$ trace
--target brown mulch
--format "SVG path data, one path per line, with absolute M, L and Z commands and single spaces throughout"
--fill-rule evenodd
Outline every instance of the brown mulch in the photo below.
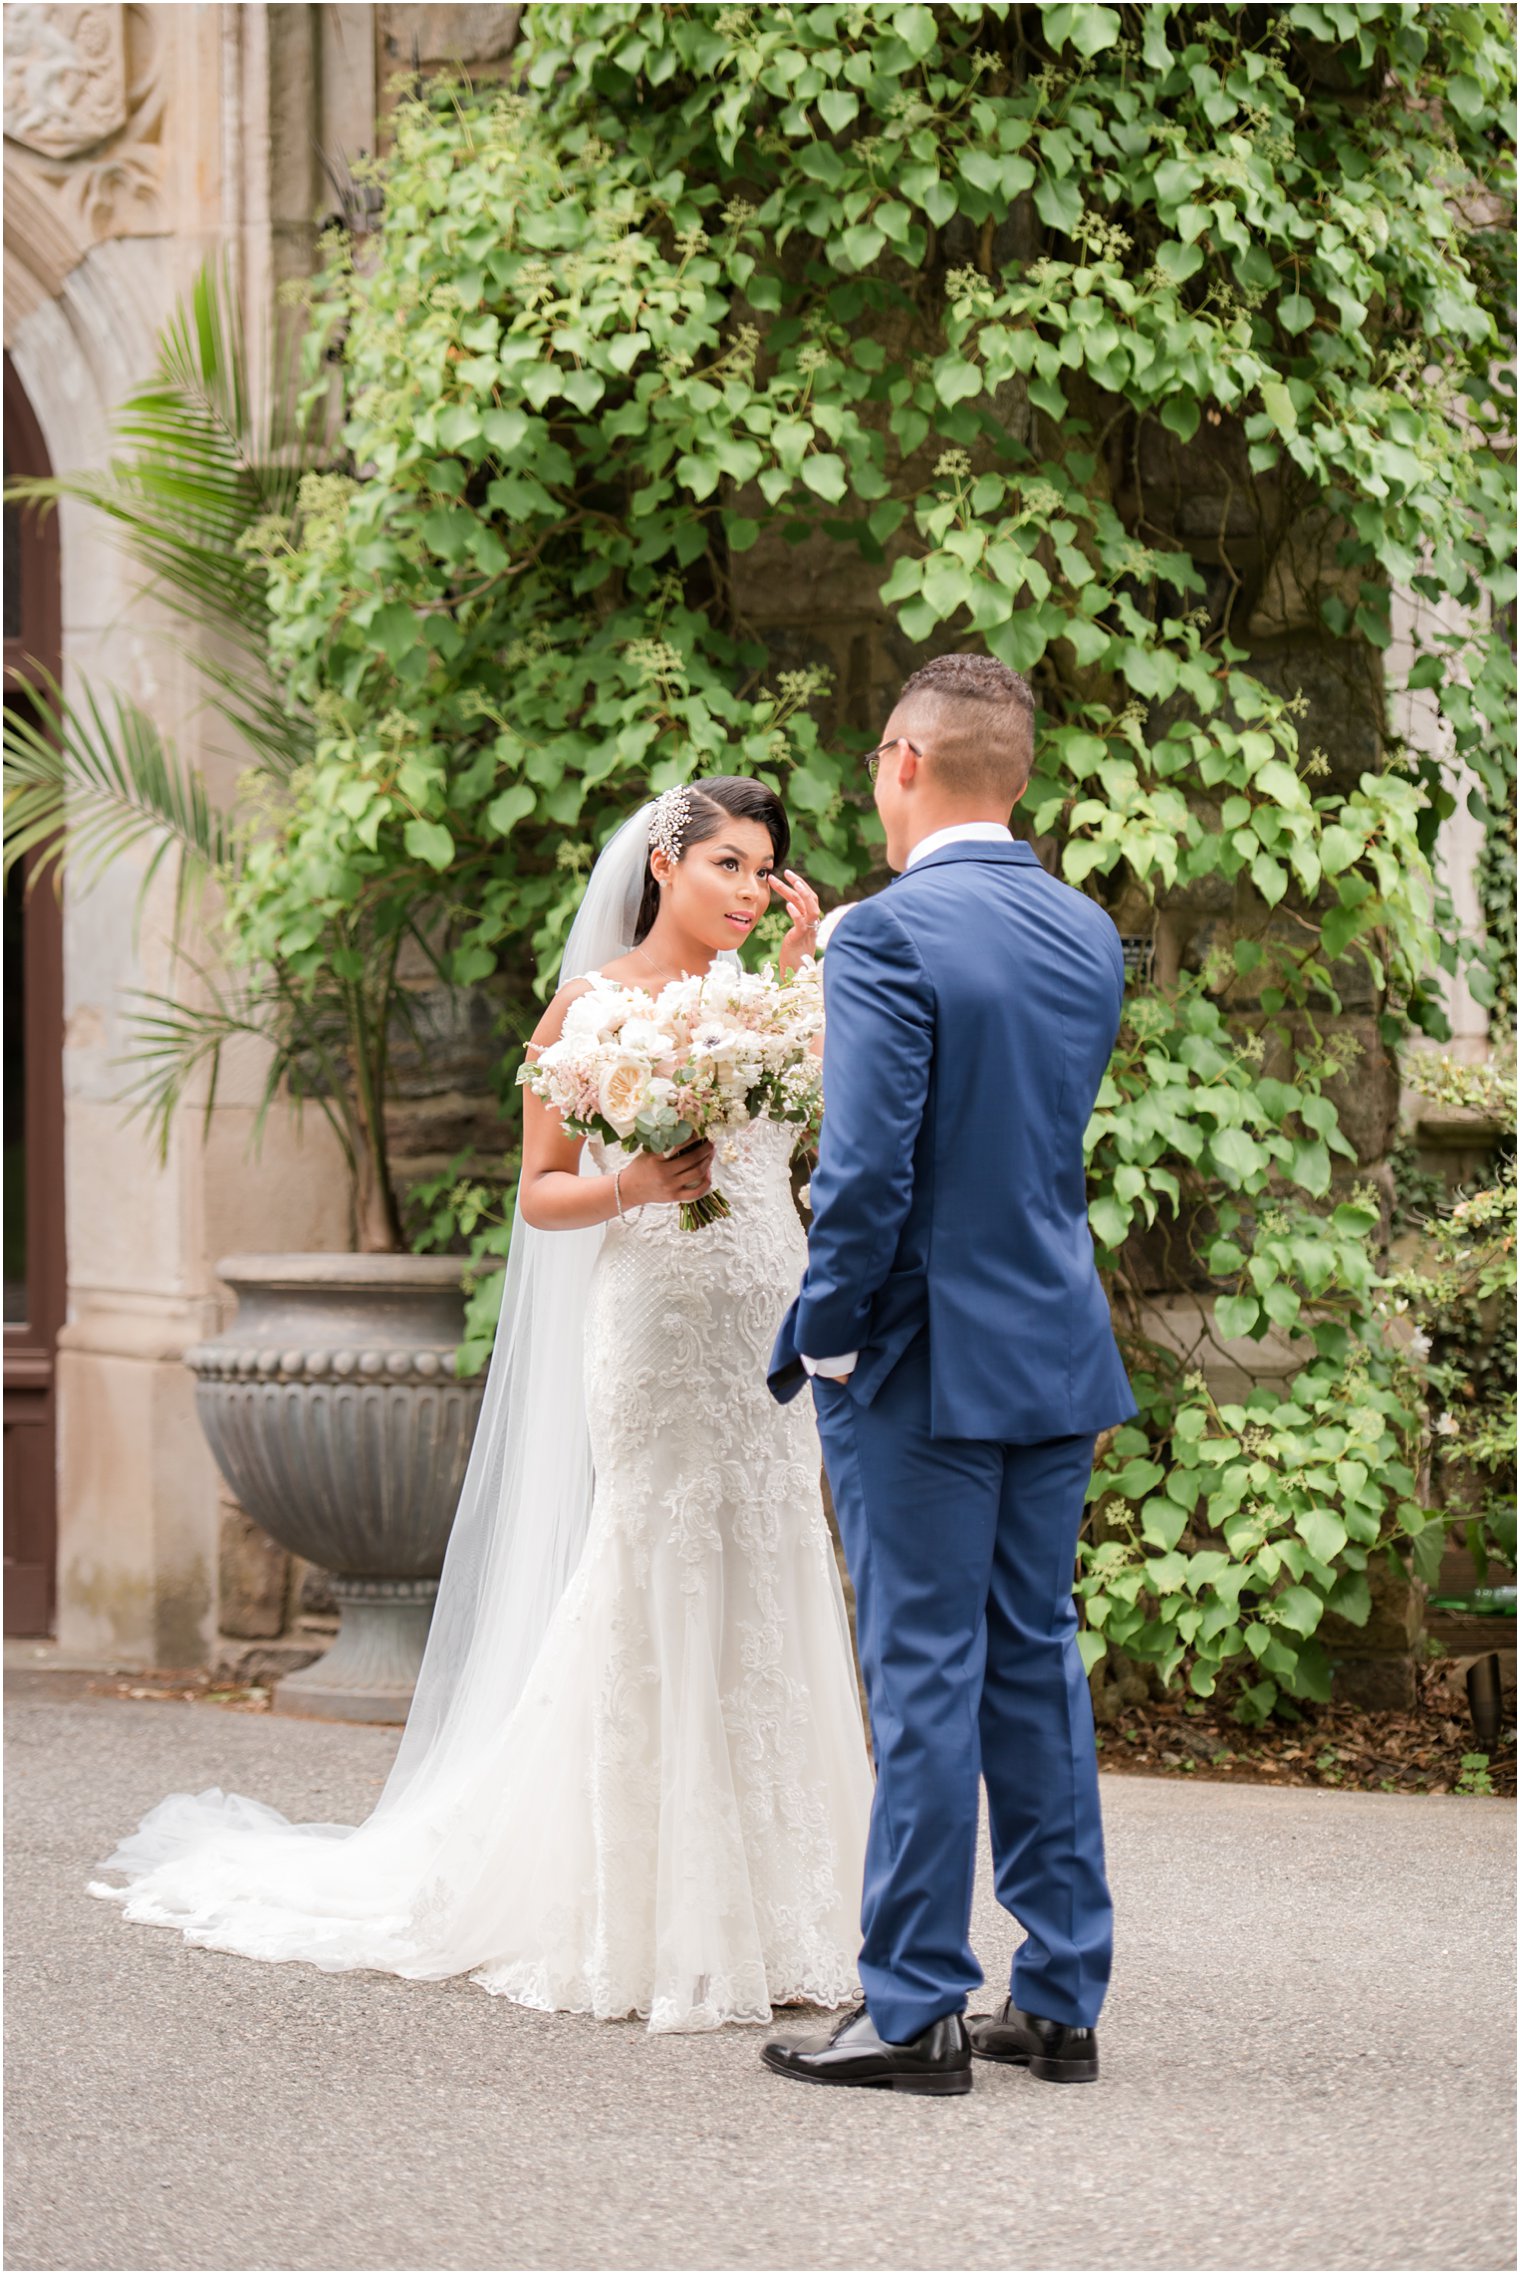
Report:
M 230 1710 L 251 1713 L 267 1713 L 270 1709 L 270 1689 L 255 1685 L 230 1685 L 216 1681 L 205 1671 L 180 1671 L 159 1669 L 89 1681 L 85 1686 L 89 1694 L 141 1701 L 208 1703 Z
M 1453 1660 L 1432 1660 L 1419 1674 L 1420 1703 L 1408 1712 L 1371 1712 L 1340 1704 L 1302 1704 L 1297 1722 L 1275 1718 L 1265 1727 L 1247 1728 L 1232 1720 L 1227 1700 L 1198 1700 L 1180 1693 L 1123 1708 L 1112 1723 L 1098 1730 L 1100 1765 L 1106 1771 L 1256 1784 L 1311 1785 L 1354 1790 L 1436 1794 L 1478 1790 L 1514 1798 L 1517 1787 L 1516 1731 L 1511 1706 L 1498 1742 L 1486 1751 L 1486 1768 L 1477 1768 L 1474 1757 L 1485 1753 L 1471 1727 Z M 91 1681 L 90 1692 L 127 1699 L 204 1703 L 247 1714 L 269 1712 L 268 1687 L 218 1684 L 206 1673 L 159 1671 Z
M 1271 1785 L 1307 1785 L 1402 1793 L 1492 1792 L 1509 1798 L 1516 1796 L 1516 1732 L 1511 1702 L 1497 1743 L 1484 1748 L 1472 1729 L 1454 1660 L 1431 1660 L 1418 1674 L 1419 1703 L 1412 1711 L 1364 1711 L 1348 1705 L 1301 1703 L 1298 1721 L 1275 1718 L 1263 1727 L 1247 1728 L 1232 1719 L 1228 1700 L 1197 1700 L 1181 1693 L 1120 1710 L 1113 1722 L 1098 1731 L 1101 1767 L 1108 1771 Z

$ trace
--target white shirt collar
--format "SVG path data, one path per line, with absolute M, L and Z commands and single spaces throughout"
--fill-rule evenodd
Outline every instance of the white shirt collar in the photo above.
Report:
M 969 821 L 939 829 L 918 842 L 907 856 L 903 873 L 920 860 L 944 846 L 956 841 L 1013 842 L 1012 833 L 1008 825 L 986 821 Z

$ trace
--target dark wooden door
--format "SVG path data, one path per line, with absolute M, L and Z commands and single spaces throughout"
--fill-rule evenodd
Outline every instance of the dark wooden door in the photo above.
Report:
M 56 1341 L 65 1313 L 62 1042 L 63 996 L 61 911 L 53 883 L 45 877 L 31 893 L 19 868 L 8 877 L 4 901 L 4 1207 L 4 1626 L 6 1634 L 41 1635 L 51 1631 L 56 1566 Z M 61 662 L 59 565 L 56 517 L 24 512 L 8 502 L 4 508 L 4 698 L 6 707 L 27 706 L 40 667 L 58 676 Z M 7 356 L 4 368 L 4 472 L 7 480 L 49 471 L 39 428 Z

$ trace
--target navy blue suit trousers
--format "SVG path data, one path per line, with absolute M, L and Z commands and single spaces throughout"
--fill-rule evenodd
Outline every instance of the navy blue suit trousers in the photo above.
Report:
M 861 1976 L 872 2021 L 889 2042 L 908 2041 L 944 2014 L 960 2011 L 983 1977 L 968 1940 L 978 1842 L 979 1782 L 986 1779 L 997 1898 L 1026 1931 L 1012 1966 L 1011 1992 L 1020 2008 L 1069 2025 L 1095 2025 L 1110 1973 L 1113 1915 L 1105 1874 L 1092 1715 L 1071 1592 L 1077 1537 L 1093 1455 L 1092 1436 L 1068 1436 L 1026 1446 L 931 1436 L 928 1352 L 923 1338 L 913 1344 L 868 1407 L 825 1378 L 813 1381 L 817 1416 L 838 1521 L 856 1593 L 858 1642 L 878 1773 L 863 1886 Z

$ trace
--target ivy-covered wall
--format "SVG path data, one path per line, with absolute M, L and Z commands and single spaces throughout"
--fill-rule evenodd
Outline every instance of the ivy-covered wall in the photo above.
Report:
M 1428 1414 L 1419 1357 L 1378 1316 L 1400 1039 L 1442 1031 L 1434 967 L 1460 959 L 1494 1000 L 1498 937 L 1463 945 L 1433 900 L 1429 858 L 1460 760 L 1494 815 L 1511 795 L 1511 31 L 1502 6 L 907 5 L 534 7 L 508 88 L 422 83 L 399 101 L 377 236 L 333 245 L 312 297 L 319 387 L 341 375 L 341 429 L 294 522 L 261 525 L 276 666 L 314 741 L 267 861 L 250 864 L 230 900 L 241 953 L 301 971 L 328 950 L 323 924 L 400 887 L 428 909 L 444 978 L 503 1007 L 507 1041 L 532 1016 L 595 849 L 635 798 L 702 769 L 763 773 L 793 806 L 805 867 L 832 898 L 882 881 L 879 837 L 860 766 L 905 671 L 926 650 L 979 644 L 1032 676 L 1043 708 L 1036 771 L 1019 818 L 1051 866 L 1155 946 L 1089 1134 L 1093 1226 L 1145 1410 L 1109 1451 L 1083 1582 L 1093 1657 L 1111 1642 L 1208 1690 L 1226 1669 L 1252 1712 L 1328 1683 L 1322 1621 L 1366 1622 L 1376 1559 L 1434 1569 L 1442 1527 L 1422 1487 Z M 1402 683 L 1430 693 L 1447 739 L 1439 757 L 1391 739 L 1390 598 L 1396 587 L 1432 603 Z

